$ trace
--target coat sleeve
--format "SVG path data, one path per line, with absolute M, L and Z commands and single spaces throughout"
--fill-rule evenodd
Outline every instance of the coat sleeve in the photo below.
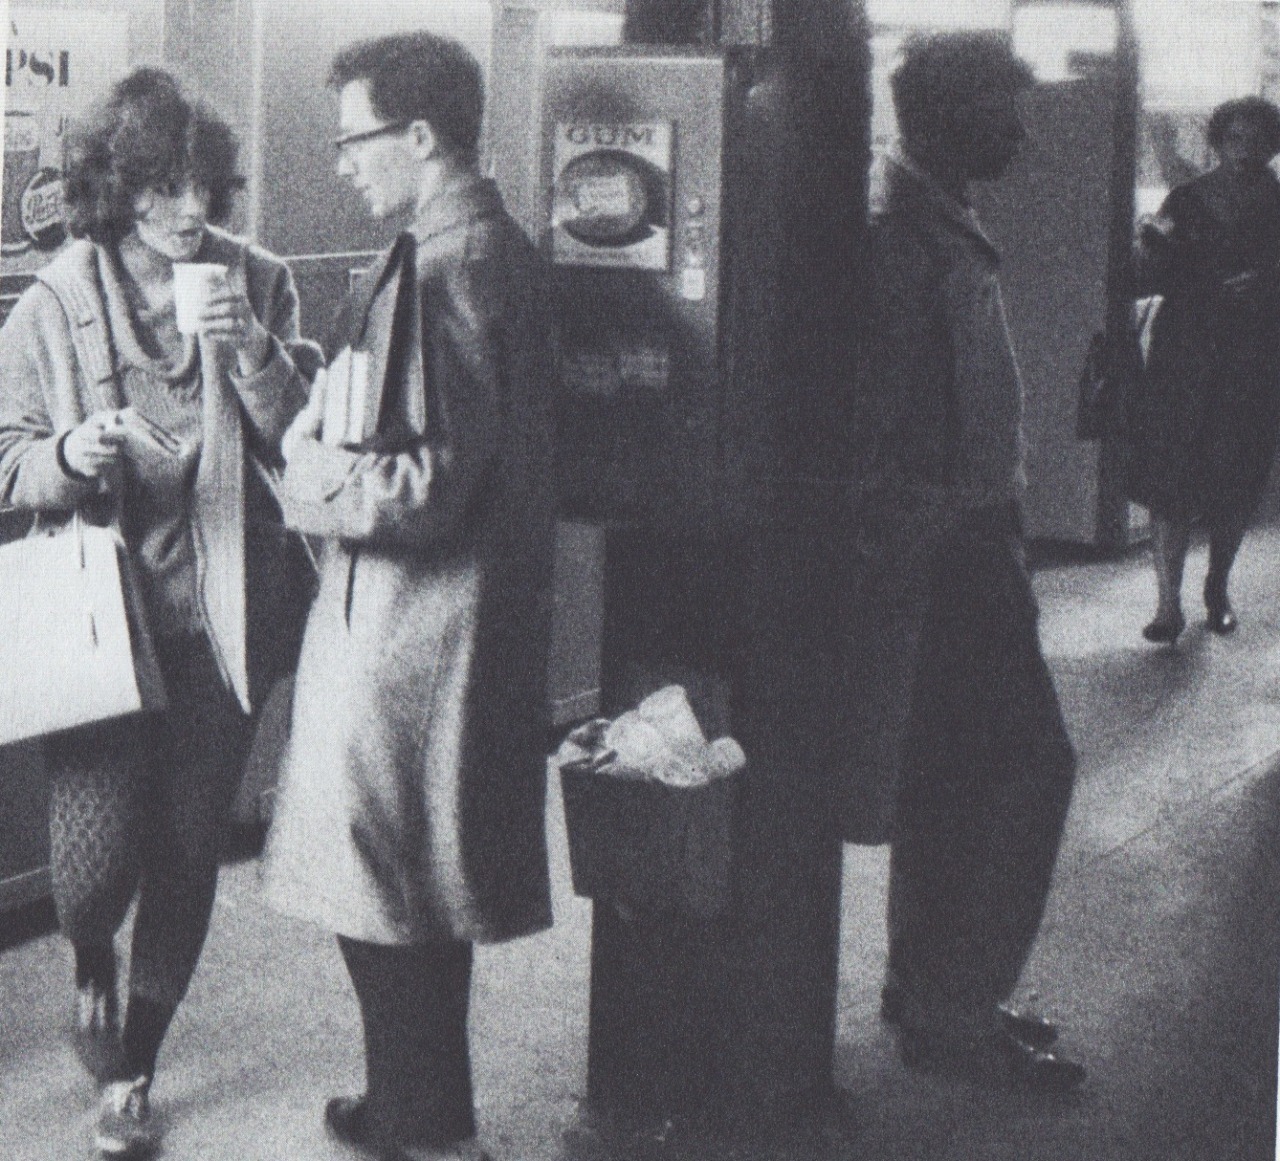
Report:
M 22 295 L 0 332 L 0 505 L 29 510 L 70 511 L 98 493 L 100 484 L 71 477 L 60 467 L 57 455 L 57 439 L 85 418 L 80 412 L 76 387 L 78 372 L 69 322 L 53 291 L 37 281 Z
M 1191 186 L 1179 186 L 1169 193 L 1155 218 L 1145 218 L 1138 229 L 1133 252 L 1133 295 L 1138 298 L 1182 292 L 1195 289 L 1194 251 L 1200 242 L 1196 222 L 1196 205 Z
M 493 256 L 464 262 L 443 284 L 423 323 L 430 333 L 423 352 L 430 401 L 427 437 L 417 445 L 397 453 L 359 452 L 324 445 L 313 439 L 300 440 L 283 479 L 282 507 L 287 525 L 298 531 L 363 544 L 403 546 L 423 545 L 450 537 L 472 507 L 473 500 L 500 467 L 505 443 L 506 409 L 504 405 L 501 270 Z
M 301 338 L 298 295 L 290 270 L 282 263 L 272 261 L 259 265 L 251 263 L 247 272 L 247 291 L 256 314 L 271 336 L 271 353 L 263 368 L 251 376 L 240 376 L 233 368 L 230 377 L 252 430 L 251 438 L 256 450 L 269 462 L 278 463 L 280 439 L 288 425 L 306 403 L 310 383 L 323 361 L 319 346 Z

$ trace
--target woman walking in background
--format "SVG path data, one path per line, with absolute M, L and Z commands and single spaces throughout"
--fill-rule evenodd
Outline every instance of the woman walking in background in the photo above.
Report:
M 1280 150 L 1280 111 L 1262 98 L 1250 97 L 1221 104 L 1212 114 L 1206 135 L 1220 162 L 1211 172 L 1172 190 L 1157 216 L 1142 224 L 1137 249 L 1137 293 L 1164 296 L 1152 326 L 1146 365 L 1130 410 L 1129 496 L 1151 510 L 1158 603 L 1155 617 L 1142 632 L 1148 641 L 1173 643 L 1185 627 L 1180 591 L 1192 523 L 1201 520 L 1208 529 L 1210 553 L 1203 593 L 1209 629 L 1219 634 L 1233 633 L 1238 623 L 1228 595 L 1229 574 L 1246 530 L 1266 485 L 1280 430 L 1280 182 L 1267 164 Z
M 108 1156 L 141 1156 L 157 1144 L 147 1099 L 161 1043 L 194 971 L 208 928 L 215 890 L 220 837 L 246 749 L 250 705 L 290 654 L 281 602 L 290 599 L 284 533 L 270 495 L 252 469 L 251 456 L 273 458 L 285 428 L 303 405 L 320 353 L 298 339 L 298 303 L 292 279 L 283 263 L 209 225 L 225 217 L 239 179 L 232 133 L 211 111 L 186 99 L 167 72 L 141 68 L 118 83 L 85 125 L 69 154 L 66 197 L 73 241 L 25 292 L 0 333 L 0 503 L 29 511 L 117 521 L 137 575 L 168 698 L 165 712 L 79 728 L 50 738 L 52 888 L 61 926 L 75 953 L 77 1047 L 102 1086 L 95 1143 Z M 222 265 L 228 275 L 198 315 L 198 336 L 179 333 L 174 312 L 174 264 L 191 260 Z M 114 935 L 138 891 L 124 1029 L 119 1029 Z

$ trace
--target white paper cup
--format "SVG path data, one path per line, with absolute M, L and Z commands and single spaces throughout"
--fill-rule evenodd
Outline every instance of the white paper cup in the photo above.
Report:
M 224 265 L 209 263 L 175 263 L 173 267 L 175 304 L 177 328 L 184 336 L 197 334 L 199 321 L 214 293 L 227 285 L 227 269 Z

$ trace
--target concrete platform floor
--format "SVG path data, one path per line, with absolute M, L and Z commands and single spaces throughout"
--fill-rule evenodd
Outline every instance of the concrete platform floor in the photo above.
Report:
M 1280 918 L 1280 530 L 1250 536 L 1233 590 L 1243 627 L 1222 641 L 1194 626 L 1175 650 L 1152 648 L 1138 636 L 1152 606 L 1152 584 L 1141 553 L 1117 562 L 1049 566 L 1038 574 L 1044 637 L 1082 760 L 1080 780 L 1051 907 L 1024 989 L 1064 1024 L 1064 1045 L 1091 1067 L 1088 1091 L 1065 1105 L 907 1073 L 877 1016 L 887 859 L 884 849 L 846 849 L 837 1077 L 850 1094 L 842 1139 L 795 1134 L 770 1143 L 722 1139 L 684 1123 L 613 1130 L 583 1115 L 590 906 L 570 894 L 562 815 L 553 781 L 549 806 L 558 925 L 546 935 L 478 953 L 472 1025 L 482 1139 L 498 1161 L 747 1161 L 831 1156 L 890 1161 L 1263 1161 L 1274 1155 Z M 162 1057 L 153 1096 L 168 1131 L 162 1156 L 180 1161 L 340 1161 L 355 1155 L 325 1139 L 319 1118 L 324 1097 L 362 1085 L 358 1024 L 353 997 L 331 938 L 261 908 L 251 862 L 225 871 L 205 957 Z M 71 1161 L 92 1156 L 87 1129 L 94 1096 L 67 1043 L 71 969 L 59 937 L 48 934 L 0 954 L 0 1161 Z M 1205 561 L 1203 548 L 1192 554 L 1186 591 L 1197 592 Z

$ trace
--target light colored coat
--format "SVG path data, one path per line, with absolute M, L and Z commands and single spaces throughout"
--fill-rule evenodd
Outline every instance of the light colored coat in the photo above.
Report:
M 394 426 L 420 432 L 407 448 L 359 452 L 302 439 L 284 474 L 284 511 L 292 528 L 327 537 L 319 593 L 308 622 L 297 679 L 290 744 L 265 857 L 266 892 L 279 909 L 364 941 L 396 945 L 441 940 L 495 941 L 531 933 L 551 923 L 544 829 L 547 722 L 545 707 L 553 520 L 551 420 L 554 370 L 540 269 L 534 250 L 505 213 L 493 184 L 476 177 L 446 189 L 426 206 L 416 223 L 419 318 L 409 329 L 421 343 L 421 374 L 407 373 Z M 356 321 L 368 311 L 359 301 L 347 311 Z
M 305 402 L 308 382 L 320 359 L 318 348 L 299 339 L 298 299 L 288 267 L 270 255 L 221 231 L 210 228 L 197 258 L 226 265 L 243 284 L 255 314 L 273 336 L 272 356 L 260 373 L 247 377 L 237 375 L 234 352 L 224 344 L 200 342 L 202 394 L 202 447 L 192 503 L 201 602 L 223 678 L 247 711 L 287 660 L 288 646 L 281 635 L 290 618 L 281 601 L 289 598 L 288 548 L 273 500 L 249 465 L 251 449 L 268 459 L 278 454 L 280 435 Z M 97 410 L 123 407 L 117 355 L 129 345 L 127 308 L 111 262 L 103 248 L 83 239 L 68 246 L 23 294 L 0 332 L 0 504 L 35 512 L 66 512 L 99 504 L 98 485 L 69 477 L 57 463 L 58 438 Z M 85 367 L 78 356 L 78 350 L 99 352 L 94 366 Z M 90 333 L 77 341 L 72 328 Z

